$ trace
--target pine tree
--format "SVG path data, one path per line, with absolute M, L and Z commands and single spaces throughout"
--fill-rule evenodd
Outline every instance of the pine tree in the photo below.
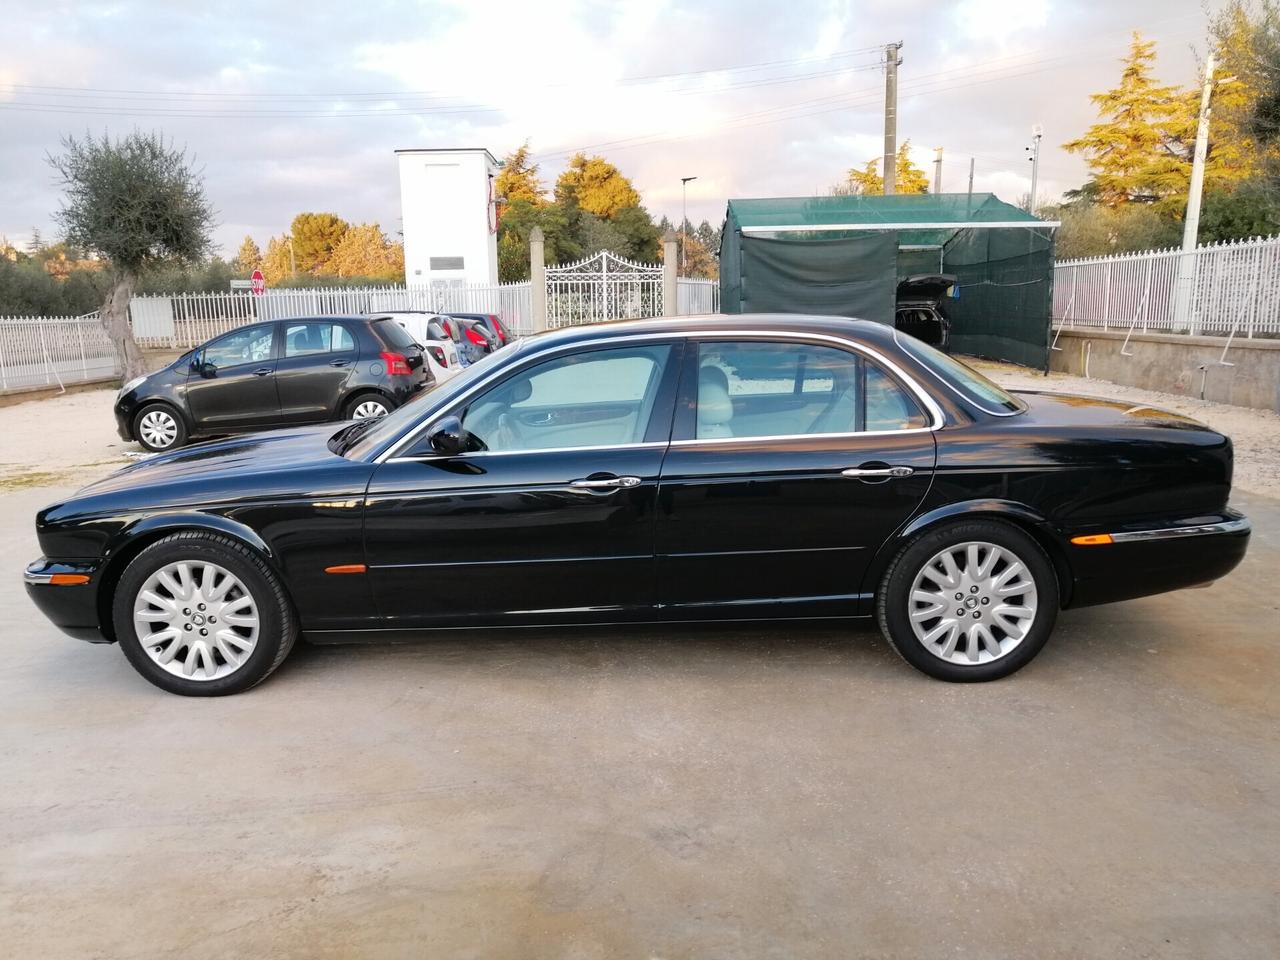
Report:
M 495 186 L 498 194 L 507 205 L 519 200 L 525 200 L 537 207 L 545 202 L 543 186 L 538 176 L 539 165 L 532 163 L 528 140 L 504 159 L 501 171 L 495 179 Z
M 837 195 L 881 195 L 884 190 L 884 181 L 879 172 L 880 158 L 869 161 L 862 169 L 851 169 L 847 172 L 845 181 L 832 188 L 832 192 Z M 909 158 L 909 139 L 903 141 L 898 150 L 895 163 L 895 194 L 922 194 L 928 192 L 928 178 L 924 171 L 914 165 Z
M 236 272 L 247 275 L 261 268 L 263 259 L 261 250 L 251 236 L 246 235 L 239 248 L 235 260 Z
M 1191 94 L 1177 87 L 1157 84 L 1152 76 L 1157 46 L 1135 32 L 1118 87 L 1091 96 L 1101 118 L 1084 135 L 1063 145 L 1065 150 L 1085 155 L 1093 179 L 1088 191 L 1103 203 L 1113 206 L 1129 202 L 1157 202 L 1184 194 L 1189 175 L 1187 135 L 1195 136 Z

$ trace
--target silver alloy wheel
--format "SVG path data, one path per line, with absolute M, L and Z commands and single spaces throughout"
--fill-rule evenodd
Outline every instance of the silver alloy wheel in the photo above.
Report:
M 377 400 L 369 399 L 361 402 L 356 406 L 353 412 L 353 419 L 360 420 L 369 418 L 385 416 L 389 412 L 385 404 Z
M 967 542 L 945 547 L 924 564 L 913 581 L 908 602 L 909 619 L 915 636 L 926 650 L 946 662 L 969 666 L 991 662 L 1007 655 L 1023 641 L 1034 622 L 1038 605 L 1035 581 L 1025 563 L 1011 549 L 987 542 Z
M 153 448 L 162 449 L 172 445 L 178 436 L 178 425 L 174 416 L 166 410 L 158 408 L 146 412 L 139 421 L 139 432 L 143 440 Z
M 177 561 L 159 568 L 143 584 L 135 597 L 133 618 L 136 635 L 141 645 L 153 661 L 169 673 L 188 680 L 207 681 L 224 678 L 243 666 L 255 649 L 261 624 L 254 598 L 241 581 L 225 568 L 207 561 Z

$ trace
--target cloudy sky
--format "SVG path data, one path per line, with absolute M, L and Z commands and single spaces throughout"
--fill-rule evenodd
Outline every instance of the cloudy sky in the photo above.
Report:
M 972 156 L 976 187 L 1015 202 L 1030 189 L 1030 127 L 1044 125 L 1040 194 L 1050 199 L 1084 179 L 1084 164 L 1058 147 L 1093 120 L 1088 94 L 1113 85 L 1132 29 L 1159 41 L 1159 75 L 1168 82 L 1195 82 L 1196 50 L 1204 50 L 1205 14 L 1199 0 L 958 0 L 954 2 L 826 0 L 568 0 L 311 3 L 77 2 L 0 0 L 0 236 L 24 244 L 34 228 L 51 237 L 59 194 L 44 159 L 66 133 L 160 129 L 196 155 L 218 214 L 217 243 L 230 255 L 246 233 L 263 244 L 301 210 L 330 210 L 351 221 L 377 221 L 392 235 L 400 224 L 395 148 L 484 146 L 500 157 L 529 139 L 549 184 L 575 149 L 602 153 L 632 177 L 652 214 L 679 218 L 681 176 L 697 176 L 688 191 L 689 216 L 720 222 L 727 198 L 822 193 L 849 168 L 882 152 L 883 44 L 901 40 L 899 137 L 911 140 L 914 159 L 932 175 L 934 147 L 944 147 L 943 190 L 964 191 Z

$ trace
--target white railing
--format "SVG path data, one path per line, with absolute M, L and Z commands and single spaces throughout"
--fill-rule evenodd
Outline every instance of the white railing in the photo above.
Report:
M 246 291 L 135 296 L 130 302 L 130 313 L 137 341 L 144 346 L 177 349 L 190 348 L 222 333 L 255 321 L 298 316 L 335 316 L 406 310 L 416 310 L 499 313 L 518 333 L 532 333 L 529 284 L 525 283 L 458 287 L 395 286 L 296 288 L 274 288 L 258 296 Z
M 94 313 L 80 317 L 0 317 L 0 393 L 35 388 L 107 380 L 120 375 L 114 348 Z
M 1170 332 L 1222 336 L 1280 336 L 1280 237 L 1250 239 L 1202 246 L 1189 254 L 1175 249 L 1057 262 L 1054 275 L 1054 322 L 1056 326 L 1142 332 Z M 1179 310 L 1177 291 L 1179 269 L 1184 266 L 1190 279 L 1184 298 L 1184 306 Z
M 720 289 L 718 280 L 694 278 L 677 278 L 677 314 L 683 316 L 719 313 L 719 298 Z

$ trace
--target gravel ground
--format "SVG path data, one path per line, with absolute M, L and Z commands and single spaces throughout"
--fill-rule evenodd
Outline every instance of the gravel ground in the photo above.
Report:
M 136 443 L 124 443 L 116 433 L 112 412 L 113 390 L 100 388 L 0 407 L 0 492 L 28 487 L 87 483 L 118 468 L 143 451 Z M 1168 409 L 1192 416 L 1230 435 L 1236 445 L 1235 488 L 1280 499 L 1280 415 L 1270 412 L 1203 401 L 1060 374 L 1043 375 L 1012 365 L 977 361 L 973 364 L 993 379 L 1012 389 L 1032 389 L 1119 399 Z

